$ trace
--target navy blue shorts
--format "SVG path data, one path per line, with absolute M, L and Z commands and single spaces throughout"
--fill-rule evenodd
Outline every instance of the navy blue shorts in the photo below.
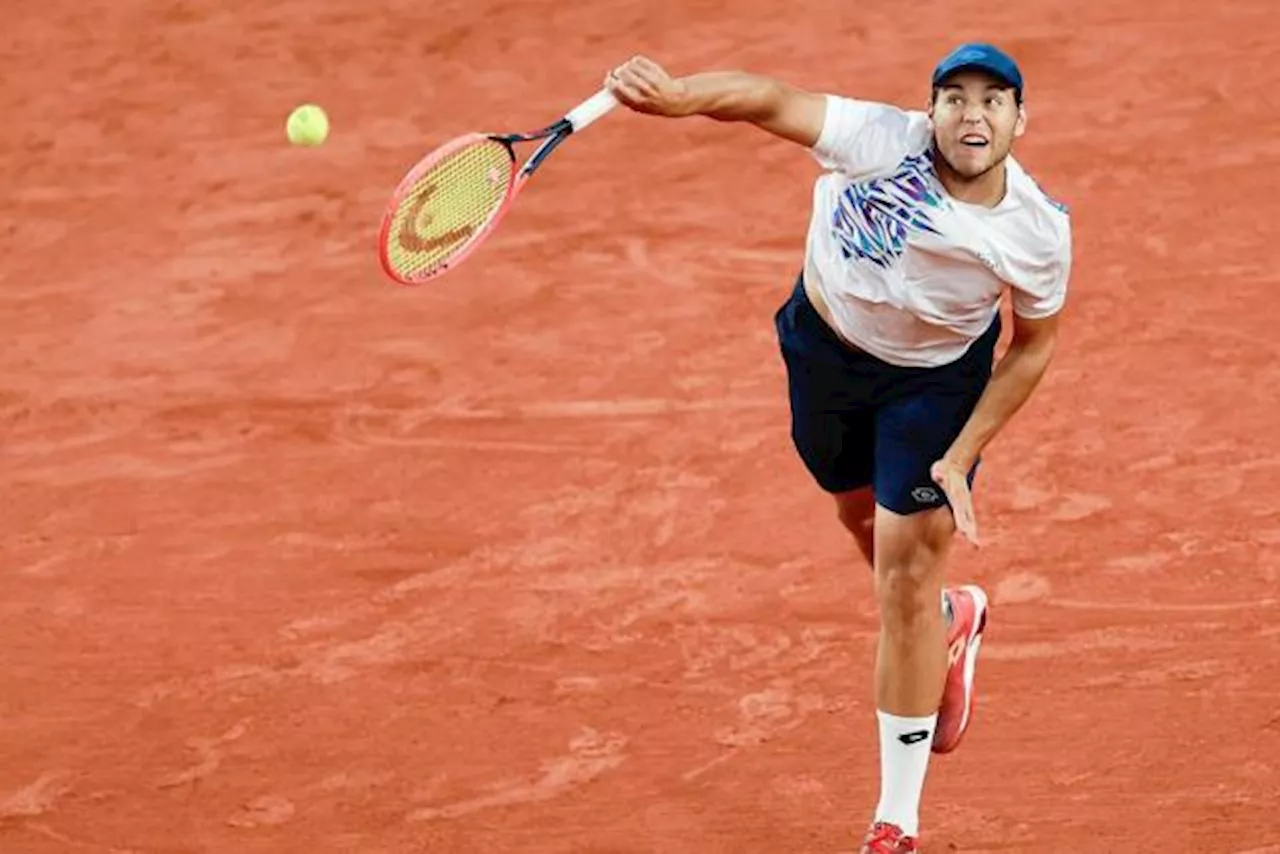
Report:
M 1001 323 L 998 314 L 989 329 L 956 362 L 933 368 L 899 367 L 848 346 L 827 324 L 809 302 L 800 279 L 788 301 L 776 312 L 775 323 L 787 371 L 792 421 L 792 438 L 801 459 L 818 484 L 830 494 L 872 486 L 877 503 L 896 513 L 905 515 L 947 504 L 946 498 L 930 477 L 931 465 L 942 457 L 965 424 L 990 380 Z M 977 466 L 968 475 L 972 485 Z

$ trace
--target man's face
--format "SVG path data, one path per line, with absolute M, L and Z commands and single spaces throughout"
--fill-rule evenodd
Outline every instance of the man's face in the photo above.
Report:
M 946 164 L 961 178 L 972 180 L 980 177 L 1003 162 L 1010 152 L 1015 138 L 1025 133 L 1026 111 L 1018 101 L 1015 91 L 1002 82 L 980 71 L 963 71 L 946 80 L 936 92 L 929 108 L 929 115 L 933 122 L 937 147 Z

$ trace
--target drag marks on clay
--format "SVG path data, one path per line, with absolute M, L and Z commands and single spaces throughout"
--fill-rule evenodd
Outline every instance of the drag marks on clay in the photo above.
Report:
M 634 398 L 564 401 L 549 401 L 516 407 L 507 417 L 526 419 L 603 419 L 710 413 L 734 413 L 752 411 L 775 411 L 777 406 L 777 400 L 761 398 L 712 398 L 696 399 L 658 398 Z M 487 417 L 482 414 L 472 414 L 468 417 Z
M 1199 659 L 1190 661 L 1178 661 L 1155 667 L 1146 667 L 1098 676 L 1079 683 L 1079 687 L 1088 690 L 1104 688 L 1135 688 L 1165 685 L 1171 683 L 1212 683 L 1205 687 L 1216 692 L 1225 690 L 1224 682 L 1235 670 L 1234 665 L 1220 660 Z M 1125 648 L 1133 651 L 1134 646 Z
M 440 405 L 382 407 L 366 404 L 349 407 L 336 416 L 335 436 L 346 446 L 355 449 L 374 447 L 424 448 L 558 456 L 608 458 L 612 444 L 625 438 L 621 433 L 602 438 L 594 422 L 605 420 L 630 420 L 638 422 L 682 416 L 771 410 L 777 402 L 763 399 L 710 397 L 701 399 L 647 398 L 588 399 L 493 405 L 457 403 Z M 546 441 L 534 441 L 531 436 L 548 436 Z M 559 422 L 558 427 L 544 422 Z
M 1174 614 L 1179 613 L 1238 613 L 1242 611 L 1265 611 L 1276 607 L 1280 602 L 1277 598 L 1267 598 L 1221 602 L 1210 602 L 1188 603 L 1122 600 L 1081 600 L 1061 598 L 1050 598 L 1045 604 L 1049 606 L 1071 610 L 1110 612 L 1127 612 L 1139 614 L 1156 613 Z
M 1018 511 L 1047 511 L 1047 519 L 1057 522 L 1076 522 L 1096 515 L 1111 509 L 1115 502 L 1105 495 L 1072 491 L 1062 493 L 1042 488 L 1027 482 L 1019 481 L 1013 484 L 1010 496 L 1007 500 L 1009 508 Z
M 697 474 L 676 463 L 629 469 L 604 461 L 592 466 L 588 480 L 544 491 L 544 496 L 518 516 L 530 541 L 523 548 L 566 570 L 545 580 L 578 584 L 586 591 L 606 583 L 619 584 L 616 594 L 642 603 L 662 586 L 697 594 L 699 588 L 681 583 L 685 571 L 690 580 L 704 578 L 714 571 L 715 558 L 692 559 L 692 565 L 638 566 L 621 557 L 616 565 L 600 566 L 600 554 L 626 554 L 626 549 L 665 545 L 675 539 L 694 541 L 708 533 L 729 505 L 725 499 L 715 496 L 717 477 Z
M 243 461 L 243 454 L 229 454 L 208 456 L 182 455 L 171 455 L 164 459 L 140 453 L 100 453 L 73 466 L 60 462 L 52 462 L 46 466 L 29 466 L 22 477 L 23 481 L 61 488 L 86 486 L 95 483 L 118 481 L 176 481 L 195 475 L 233 466 Z
M 736 720 L 717 729 L 712 735 L 714 743 L 731 749 L 683 773 L 680 778 L 686 782 L 691 782 L 740 755 L 743 751 L 763 745 L 788 732 L 804 725 L 807 719 L 815 713 L 832 711 L 833 707 L 826 697 L 816 691 L 797 693 L 790 680 L 780 680 L 770 688 L 744 695 L 736 703 Z
M 313 398 L 230 398 L 211 402 L 172 404 L 139 423 L 127 419 L 116 424 L 100 419 L 98 406 L 84 403 L 84 417 L 93 417 L 94 423 L 61 438 L 44 430 L 14 431 L 5 451 L 26 459 L 22 481 L 65 487 L 115 479 L 170 480 L 235 467 L 266 443 L 290 442 L 290 455 L 306 454 L 336 439 L 348 448 L 429 448 L 562 456 L 601 455 L 601 443 L 590 423 L 603 419 L 643 419 L 773 410 L 777 401 L 761 397 L 713 397 L 584 399 L 503 405 L 447 404 L 425 407 L 401 402 L 385 406 L 370 403 L 340 404 Z M 543 421 L 580 422 L 552 442 L 521 439 L 528 432 L 521 423 Z M 146 452 L 109 451 L 102 446 L 140 436 L 148 440 Z
M 432 423 L 508 422 L 526 420 L 586 420 L 727 412 L 776 411 L 777 400 L 762 398 L 714 398 L 630 398 L 545 401 L 504 405 L 471 405 L 459 403 L 416 408 L 399 405 L 386 409 L 364 406 L 351 408 L 345 414 L 354 420 L 365 418 L 383 420 L 393 433 L 402 434 Z
M 562 616 L 560 639 L 588 650 L 626 656 L 643 647 L 649 668 L 667 688 L 675 683 L 713 710 L 703 735 L 708 745 L 723 748 L 680 774 L 683 781 L 695 780 L 734 758 L 803 725 L 816 711 L 831 711 L 833 704 L 817 687 L 827 674 L 848 666 L 847 644 L 872 638 L 850 633 L 844 625 L 782 624 L 762 616 L 760 600 L 789 589 L 812 568 L 806 560 L 782 566 L 758 566 L 726 556 L 669 560 L 641 565 L 620 564 L 545 572 L 536 587 L 556 590 Z M 523 514 L 536 530 L 580 532 L 572 541 L 559 538 L 546 551 L 573 565 L 603 548 L 624 549 L 633 537 L 661 547 L 699 537 L 728 506 L 706 498 L 715 492 L 715 479 L 694 476 L 686 470 L 660 467 L 597 479 L 593 488 L 563 490 Z M 574 685 L 590 691 L 590 681 Z
M 241 697 L 278 689 L 288 680 L 299 680 L 331 686 L 368 675 L 385 674 L 416 661 L 434 661 L 441 667 L 467 662 L 467 639 L 479 630 L 477 621 L 500 618 L 511 643 L 524 635 L 540 643 L 564 641 L 607 649 L 617 646 L 631 622 L 675 606 L 679 597 L 665 599 L 596 621 L 592 637 L 581 637 L 563 622 L 577 622 L 582 615 L 573 606 L 613 583 L 621 596 L 640 574 L 639 570 L 615 570 L 610 574 L 582 573 L 594 583 L 586 587 L 575 573 L 561 576 L 540 575 L 523 586 L 531 592 L 575 594 L 533 600 L 496 617 L 485 612 L 456 606 L 484 590 L 510 591 L 510 579 L 539 565 L 538 549 L 513 547 L 501 550 L 481 549 L 433 569 L 414 572 L 361 598 L 321 613 L 298 617 L 281 626 L 277 634 L 283 644 L 276 657 L 285 663 L 225 663 L 203 674 L 156 683 L 135 696 L 135 706 L 151 710 L 163 703 L 182 700 L 208 702 L 222 696 Z M 550 680 L 556 671 L 551 664 L 535 667 L 522 662 L 476 657 L 486 667 L 535 671 Z M 564 562 L 566 554 L 552 546 L 542 559 L 553 565 Z M 641 685 L 646 680 L 629 677 L 621 681 Z
M 205 674 L 158 683 L 147 688 L 134 698 L 135 706 L 150 710 L 163 702 L 187 699 L 211 700 L 220 696 L 243 697 L 279 687 L 284 681 L 298 679 L 320 685 L 335 685 L 409 661 L 432 644 L 441 644 L 464 632 L 462 627 L 445 628 L 440 617 L 427 614 L 410 615 L 405 622 L 387 621 L 366 634 L 357 628 L 355 638 L 343 639 L 336 631 L 365 616 L 376 614 L 375 608 L 307 620 L 308 631 L 325 630 L 327 636 L 317 641 L 292 646 L 282 655 L 292 659 L 294 663 L 272 666 L 249 664 L 220 666 Z M 286 637 L 299 634 L 296 630 L 281 631 Z
M 60 847 L 56 850 L 60 853 L 66 851 L 85 851 L 94 854 L 152 854 L 152 852 L 129 848 L 120 848 L 100 843 L 81 840 L 57 831 L 45 824 L 37 822 L 29 822 L 23 825 L 23 830 L 43 838 L 56 842 Z
M 704 621 L 686 622 L 673 628 L 672 639 L 680 648 L 683 665 L 682 678 L 696 682 L 717 682 L 727 676 L 747 675 L 762 677 L 792 673 L 820 662 L 841 643 L 849 637 L 848 633 L 835 629 L 804 628 L 794 633 L 771 628 L 767 622 L 731 621 L 719 616 Z
M 415 626 L 402 623 L 384 623 L 371 635 L 353 640 L 336 642 L 331 638 L 299 652 L 303 659 L 298 665 L 289 669 L 286 675 L 309 679 L 324 686 L 344 682 L 362 673 L 407 660 L 410 646 L 423 638 L 422 626 Z M 443 639 L 439 634 L 434 639 Z
M 795 774 L 785 774 L 774 777 L 770 784 L 772 790 L 775 795 L 795 802 L 800 809 L 806 811 L 815 803 L 830 807 L 834 805 L 836 798 L 829 790 L 827 785 L 819 777 L 809 774 L 797 773 Z
M 242 738 L 249 730 L 249 721 L 241 721 L 218 737 L 194 737 L 187 740 L 187 748 L 195 754 L 195 763 L 182 770 L 168 775 L 156 782 L 157 787 L 163 789 L 186 787 L 199 782 L 213 775 L 221 766 L 225 746 Z
M 397 405 L 384 408 L 369 404 L 360 404 L 347 408 L 338 414 L 335 433 L 338 440 L 349 448 L 362 449 L 371 447 L 412 448 L 434 448 L 462 450 L 562 455 L 588 454 L 591 449 L 586 443 L 565 441 L 547 442 L 529 441 L 512 435 L 521 433 L 516 426 L 507 424 L 504 418 L 495 419 L 498 430 L 491 430 L 488 438 L 479 435 L 447 410 L 442 412 L 415 405 Z
M 1047 576 L 1031 572 L 1014 572 L 1001 577 L 992 591 L 992 605 L 1010 605 L 1025 604 L 1041 601 L 1049 597 L 1052 592 L 1052 584 Z
M 1065 658 L 1106 651 L 1139 652 L 1150 652 L 1174 649 L 1179 645 L 1161 632 L 1146 630 L 1104 629 L 1095 631 L 1073 633 L 1052 641 L 1018 641 L 1004 635 L 998 641 L 993 637 L 982 648 L 982 656 L 985 661 L 1014 661 Z
M 788 282 L 794 281 L 803 262 L 803 236 L 776 248 L 765 246 L 753 248 L 727 245 L 709 251 L 699 236 L 701 229 L 695 220 L 685 225 L 671 224 L 672 233 L 680 235 L 678 240 L 655 236 L 632 235 L 622 238 L 600 236 L 574 255 L 574 266 L 585 271 L 584 280 L 591 281 L 591 275 L 607 276 L 609 281 L 642 281 L 645 287 L 687 287 L 696 282 L 707 286 L 706 296 L 715 296 L 719 286 L 729 287 L 738 298 L 752 298 L 767 294 L 778 301 L 785 295 Z M 583 288 L 567 282 L 563 287 L 573 290 Z M 666 310 L 689 310 L 666 305 Z
M 54 809 L 58 800 L 72 791 L 68 774 L 60 771 L 50 771 L 42 774 L 35 780 L 0 801 L 0 825 L 11 819 L 24 819 L 46 814 Z
M 570 741 L 567 753 L 544 761 L 535 777 L 501 780 L 490 785 L 492 791 L 488 794 L 442 805 L 417 809 L 406 816 L 409 822 L 420 822 L 456 818 L 473 813 L 496 808 L 546 802 L 581 788 L 627 762 L 628 737 L 616 732 L 601 732 L 585 727 Z
M 364 676 L 391 676 L 425 656 L 436 672 L 526 674 L 564 701 L 593 703 L 629 691 L 698 697 L 697 705 L 717 710 L 700 725 L 707 745 L 721 749 L 688 770 L 671 769 L 686 782 L 800 727 L 816 713 L 844 707 L 816 688 L 825 674 L 849 664 L 838 649 L 848 636 L 836 627 L 795 630 L 752 620 L 759 611 L 752 585 L 726 588 L 727 577 L 783 586 L 805 563 L 763 578 L 759 567 L 722 560 L 688 559 L 649 565 L 579 566 L 595 546 L 575 539 L 539 538 L 536 532 L 576 515 L 587 540 L 597 516 L 627 508 L 616 521 L 619 530 L 636 526 L 635 518 L 644 517 L 646 530 L 688 509 L 686 499 L 704 493 L 708 482 L 673 469 L 645 473 L 667 484 L 668 490 L 637 489 L 629 479 L 606 480 L 594 494 L 568 489 L 530 514 L 535 532 L 529 545 L 480 550 L 436 570 L 420 572 L 381 588 L 359 602 L 290 621 L 279 630 L 291 665 L 225 665 L 199 678 L 157 685 L 140 700 L 149 707 L 183 698 L 208 702 L 221 695 L 240 696 L 281 689 L 283 679 L 302 679 L 330 685 Z M 590 782 L 623 763 L 632 737 L 617 729 L 575 740 L 568 754 L 545 759 L 537 776 L 491 783 L 492 791 L 428 806 L 411 813 L 410 821 L 454 819 L 487 809 L 548 800 Z M 602 675 L 581 670 L 569 676 L 552 663 L 539 665 L 496 657 L 472 658 L 460 654 L 478 627 L 467 613 L 450 606 L 489 589 L 511 591 L 511 578 L 524 578 L 520 596 L 495 617 L 504 625 L 501 646 L 534 645 L 628 656 L 628 649 L 646 648 L 646 666 L 625 674 Z M 198 739 L 189 742 L 199 761 L 166 781 L 177 786 L 214 774 L 220 765 L 222 740 Z M 233 825 L 268 824 L 289 812 L 280 801 L 252 802 L 233 816 Z M 595 534 L 608 538 L 612 533 L 606 525 Z
M 266 440 L 304 441 L 316 446 L 333 431 L 325 421 L 326 405 L 314 400 L 264 397 L 211 399 L 219 396 L 209 392 L 197 402 L 170 401 L 164 407 L 142 415 L 116 401 L 89 397 L 65 399 L 45 409 L 32 410 L 30 417 L 9 434 L 5 453 L 21 456 L 24 466 L 14 481 L 64 488 L 122 481 L 174 481 L 240 466 Z
M 288 823 L 294 816 L 296 808 L 292 800 L 276 795 L 264 795 L 246 803 L 225 821 L 230 826 L 240 828 L 272 827 Z
M 1071 492 L 1056 498 L 1046 517 L 1051 522 L 1075 522 L 1094 517 L 1109 510 L 1114 506 L 1114 502 L 1105 495 Z

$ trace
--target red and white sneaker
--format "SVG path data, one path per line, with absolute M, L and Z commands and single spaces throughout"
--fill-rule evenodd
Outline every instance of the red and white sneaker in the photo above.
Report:
M 920 851 L 918 840 L 914 837 L 905 835 L 897 825 L 881 822 L 876 822 L 870 827 L 859 854 L 916 854 Z
M 944 591 L 952 613 L 952 621 L 948 631 L 948 671 L 938 716 L 932 747 L 934 753 L 944 754 L 955 750 L 961 741 L 971 721 L 975 698 L 974 684 L 977 659 L 989 614 L 988 598 L 982 589 L 973 584 Z

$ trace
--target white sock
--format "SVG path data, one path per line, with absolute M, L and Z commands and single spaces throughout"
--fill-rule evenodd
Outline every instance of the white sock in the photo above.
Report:
M 899 717 L 877 710 L 880 738 L 881 788 L 880 800 L 875 813 L 875 821 L 896 824 L 907 836 L 917 836 L 919 828 L 919 806 L 931 753 L 931 746 L 938 714 L 925 717 Z

